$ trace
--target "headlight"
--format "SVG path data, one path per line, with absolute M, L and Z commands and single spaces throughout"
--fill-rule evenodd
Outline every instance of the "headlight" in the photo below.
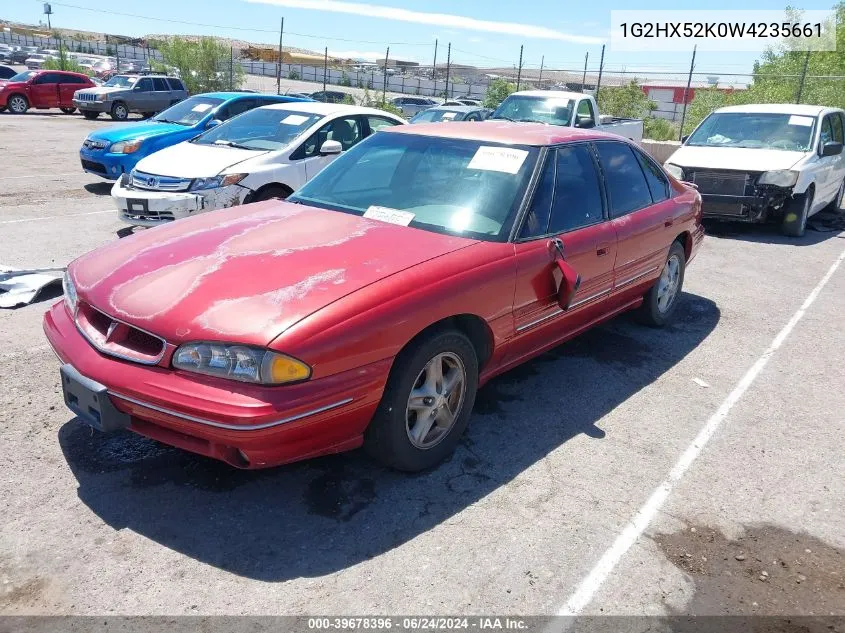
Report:
M 143 140 L 137 139 L 134 140 L 118 142 L 111 145 L 109 151 L 113 153 L 119 153 L 128 154 L 136 152 L 141 146 Z
M 296 382 L 307 380 L 311 374 L 311 368 L 303 362 L 288 356 L 264 349 L 240 345 L 198 342 L 185 344 L 179 347 L 174 354 L 172 363 L 175 368 L 217 377 L 247 382 L 274 385 Z
M 679 180 L 684 180 L 684 169 L 678 166 L 667 162 L 664 166 L 667 172 L 675 178 Z
M 65 304 L 72 315 L 75 315 L 78 303 L 77 293 L 68 271 L 65 271 L 62 282 Z
M 206 178 L 196 178 L 192 184 L 191 190 L 202 190 L 211 189 L 233 185 L 238 183 L 245 178 L 248 174 L 243 173 L 239 174 L 231 174 Z
M 796 184 L 799 174 L 797 171 L 785 170 L 775 170 L 762 173 L 757 182 L 757 184 L 764 185 L 773 185 L 781 187 L 791 187 Z

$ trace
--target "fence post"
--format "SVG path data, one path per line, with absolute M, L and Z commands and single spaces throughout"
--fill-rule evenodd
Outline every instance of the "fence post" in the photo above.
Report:
M 325 92 L 326 88 L 327 78 L 327 47 L 325 47 L 324 52 L 324 62 L 323 85 L 323 91 Z M 324 97 L 325 99 L 325 94 Z
M 687 107 L 687 98 L 691 83 L 692 74 L 693 74 L 696 51 L 697 46 L 694 46 L 690 67 L 687 84 L 683 94 L 683 108 L 678 140 L 681 141 L 683 134 L 683 129 Z
M 449 85 L 450 75 L 451 53 L 451 43 L 449 41 L 447 51 L 447 63 L 446 80 L 445 99 L 448 100 L 449 98 Z
M 797 93 L 796 98 L 796 104 L 800 104 L 804 87 L 805 79 L 807 73 L 810 56 L 810 50 L 808 49 L 806 53 L 801 76 Z
M 229 70 L 230 80 L 229 85 L 230 83 L 230 90 L 234 90 L 234 53 L 233 46 L 230 46 L 230 66 Z
M 517 91 L 519 91 L 521 82 L 521 75 L 523 60 L 523 51 L 524 45 L 521 45 L 520 50 L 519 65 L 517 79 Z

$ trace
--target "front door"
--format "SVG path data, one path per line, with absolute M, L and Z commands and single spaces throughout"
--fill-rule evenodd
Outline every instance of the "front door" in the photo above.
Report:
M 59 93 L 58 88 L 60 76 L 56 73 L 52 72 L 46 72 L 38 75 L 32 80 L 30 92 L 31 102 L 31 106 L 37 108 L 54 108 L 59 106 Z
M 842 174 L 843 155 L 821 156 L 821 151 L 825 143 L 830 142 L 843 143 L 843 124 L 839 113 L 832 113 L 825 116 L 822 121 L 818 146 L 816 149 L 818 153 L 818 167 L 814 205 L 831 200 L 836 196 L 842 182 L 843 172 Z
M 310 180 L 327 165 L 337 158 L 338 154 L 324 155 L 320 154 L 320 149 L 327 140 L 334 140 L 340 143 L 343 151 L 348 150 L 363 138 L 363 123 L 358 115 L 339 117 L 325 124 L 316 132 L 310 136 L 292 156 L 292 160 L 300 160 L 304 166 L 306 180 Z
M 562 147 L 549 152 L 529 211 L 520 230 L 515 249 L 517 273 L 514 303 L 514 320 L 515 336 L 509 357 L 515 359 L 549 347 L 576 332 L 608 311 L 606 299 L 612 291 L 616 241 L 615 228 L 606 220 L 600 176 L 591 146 L 587 142 Z M 558 303 L 557 248 L 554 240 L 560 240 L 566 260 L 581 277 L 581 284 L 569 309 L 564 311 Z

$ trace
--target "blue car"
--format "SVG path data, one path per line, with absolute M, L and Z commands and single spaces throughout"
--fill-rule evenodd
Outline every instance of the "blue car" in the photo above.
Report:
M 190 139 L 225 120 L 256 107 L 280 103 L 311 100 L 297 97 L 270 95 L 242 92 L 214 92 L 192 96 L 172 106 L 145 122 L 110 127 L 91 133 L 85 140 L 80 150 L 80 160 L 84 171 L 112 181 L 117 180 L 122 174 L 130 172 L 141 159 L 157 151 Z

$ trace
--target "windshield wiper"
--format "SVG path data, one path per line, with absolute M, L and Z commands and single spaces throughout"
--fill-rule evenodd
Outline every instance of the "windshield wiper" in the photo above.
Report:
M 497 119 L 507 120 L 508 121 L 515 122 L 515 119 L 512 118 L 504 115 L 495 115 L 488 117 L 488 120 Z
M 254 149 L 231 141 L 223 140 L 217 140 L 212 143 L 215 145 L 221 145 L 234 148 L 250 150 Z
M 156 122 L 161 122 L 165 123 L 176 124 L 181 126 L 185 126 L 188 124 L 183 123 L 183 122 L 165 119 L 155 119 Z

